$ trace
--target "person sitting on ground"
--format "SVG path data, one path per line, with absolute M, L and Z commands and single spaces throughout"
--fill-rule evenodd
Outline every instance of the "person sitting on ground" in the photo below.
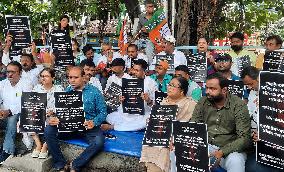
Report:
M 245 102 L 238 97 L 234 95 L 229 94 L 228 91 L 227 79 L 223 77 L 220 73 L 215 73 L 207 77 L 206 84 L 206 97 L 202 97 L 199 101 L 195 107 L 191 120 L 192 122 L 203 123 L 207 124 L 208 134 L 209 151 L 211 159 L 214 163 L 213 168 L 220 165 L 223 168 L 229 172 L 245 172 L 245 167 L 246 155 L 245 151 L 249 147 L 251 143 L 250 134 L 250 118 L 248 110 Z
M 153 104 L 155 97 L 154 93 L 157 91 L 157 85 L 155 81 L 148 76 L 145 76 L 146 70 L 148 66 L 146 61 L 142 59 L 139 59 L 134 62 L 133 71 L 133 77 L 140 79 L 144 79 L 144 93 L 141 94 L 141 96 L 144 101 L 145 114 L 144 115 L 134 114 L 123 113 L 123 111 L 122 104 L 118 109 L 118 110 L 107 115 L 106 122 L 109 123 L 109 127 L 105 127 L 108 129 L 113 129 L 119 131 L 135 131 L 143 129 L 146 127 L 146 121 L 149 117 L 151 109 L 151 107 Z M 120 97 L 121 103 L 125 100 L 123 96 Z
M 247 104 L 251 120 L 251 133 L 252 139 L 254 142 L 258 142 L 258 131 L 257 133 L 259 114 L 259 70 L 255 67 L 251 66 L 246 68 L 242 71 L 241 78 L 242 78 L 244 83 L 250 90 L 249 96 L 248 99 L 248 104 Z M 248 154 L 246 164 L 246 172 L 256 172 L 254 171 L 261 172 L 269 172 L 271 171 L 276 172 L 281 171 L 276 169 L 257 162 L 256 159 L 256 147 L 252 146 L 250 150 L 251 150 Z
M 142 53 L 138 53 L 138 46 L 134 44 L 130 44 L 129 46 L 128 44 L 127 51 L 127 56 L 126 54 L 123 58 L 125 61 L 127 70 L 129 70 L 133 67 L 134 61 L 134 60 L 141 59 L 145 60 L 148 64 L 148 60 L 147 56 Z
M 86 121 L 84 123 L 86 130 L 79 132 L 74 132 L 70 133 L 70 137 L 75 136 L 76 134 L 81 136 L 86 139 L 89 145 L 79 156 L 70 163 L 70 172 L 74 172 L 79 171 L 97 154 L 103 149 L 104 143 L 104 136 L 102 131 L 100 128 L 101 123 L 104 121 L 107 114 L 107 110 L 105 102 L 103 97 L 99 90 L 95 87 L 89 84 L 85 84 L 84 74 L 85 76 L 83 69 L 77 66 L 70 68 L 68 72 L 68 79 L 70 86 L 66 90 L 67 92 L 78 91 L 82 91 L 85 116 Z M 51 153 L 53 162 L 53 166 L 56 170 L 60 171 L 64 171 L 67 167 L 67 163 L 60 149 L 59 142 L 59 138 L 66 138 L 66 133 L 58 133 L 58 129 L 57 126 L 60 122 L 57 117 L 49 117 L 48 124 L 45 129 L 44 134 L 48 148 L 49 152 Z
M 174 77 L 170 82 L 167 87 L 167 97 L 162 101 L 161 105 L 177 105 L 178 107 L 178 112 L 176 118 L 177 121 L 188 121 L 191 119 L 196 102 L 191 99 L 192 98 L 185 96 L 187 95 L 188 87 L 188 81 L 183 77 Z M 170 164 L 174 164 L 170 162 L 170 149 L 168 148 L 151 147 L 147 146 L 142 146 L 141 158 L 140 160 L 141 162 L 145 162 L 146 168 L 147 166 L 147 171 L 153 171 L 157 172 L 168 171 L 172 168 Z
M 171 80 L 172 78 L 172 76 L 168 74 L 167 75 L 167 70 L 169 67 L 169 65 L 167 61 L 161 61 L 156 65 L 155 70 L 156 74 L 151 75 L 150 77 L 154 80 L 155 80 L 158 86 L 158 90 L 165 93 L 167 92 L 167 86 Z
M 83 69 L 85 74 L 86 82 L 94 86 L 100 90 L 102 94 L 103 92 L 102 87 L 100 82 L 98 78 L 95 77 L 95 65 L 93 61 L 89 59 L 84 59 L 86 60 L 81 61 L 80 65 Z
M 63 91 L 63 87 L 62 87 L 59 85 L 54 85 L 54 83 L 55 73 L 53 69 L 48 68 L 44 68 L 40 73 L 39 75 L 40 79 L 39 78 L 40 83 L 34 87 L 32 91 L 34 92 L 43 93 L 47 93 L 47 101 L 46 114 L 50 116 L 54 114 L 55 112 L 55 105 L 54 92 L 58 92 Z M 42 144 L 40 137 L 38 134 L 34 133 L 33 136 L 32 136 L 35 142 L 36 147 L 35 148 L 31 155 L 34 158 L 44 159 L 47 158 L 48 154 L 47 148 L 47 144 L 45 143 Z
M 190 75 L 188 67 L 185 65 L 180 65 L 175 68 L 175 75 L 176 77 L 179 76 L 183 77 L 188 81 L 189 85 L 188 91 L 187 92 L 187 96 L 193 97 L 192 98 L 193 100 L 197 102 L 199 101 L 202 95 L 202 91 L 199 85 L 195 82 L 190 79 Z
M 17 129 L 17 124 L 21 111 L 21 96 L 23 92 L 30 92 L 32 89 L 32 85 L 28 80 L 24 80 L 21 76 L 22 71 L 22 67 L 20 63 L 15 61 L 11 61 L 7 66 L 7 79 L 0 82 L 0 97 L 2 101 L 2 106 L 0 110 L 0 122 L 6 124 L 6 127 L 4 141 L 2 147 L 3 149 L 0 155 L 0 165 L 11 155 L 15 155 L 15 141 Z
M 266 51 L 273 51 L 278 50 L 282 47 L 283 41 L 279 35 L 272 35 L 268 37 L 267 36 L 265 43 Z M 266 54 L 263 53 L 259 54 L 256 60 L 256 68 L 260 69 L 261 70 L 263 69 L 264 57 L 264 55 Z

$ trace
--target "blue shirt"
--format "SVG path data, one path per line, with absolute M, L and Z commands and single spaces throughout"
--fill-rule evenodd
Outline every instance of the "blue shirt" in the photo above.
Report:
M 103 121 L 105 121 L 107 114 L 107 107 L 103 96 L 99 90 L 95 87 L 89 84 L 86 84 L 83 89 L 82 92 L 84 109 L 85 115 L 85 119 L 88 120 L 93 120 L 95 126 L 100 126 Z M 70 86 L 66 88 L 66 92 L 69 92 L 74 91 L 72 87 Z

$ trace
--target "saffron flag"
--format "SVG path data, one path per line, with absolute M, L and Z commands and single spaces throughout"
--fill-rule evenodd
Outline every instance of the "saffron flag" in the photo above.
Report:
M 118 45 L 120 49 L 120 53 L 121 55 L 125 55 L 127 51 L 128 42 L 127 38 L 126 25 L 126 21 L 128 20 L 124 19 L 122 26 L 120 30 L 119 41 L 118 40 Z
M 167 19 L 164 11 L 163 8 L 159 8 L 148 21 L 144 25 L 147 30 L 147 31 L 149 34 L 149 38 L 152 42 L 154 44 L 155 48 L 157 51 L 158 52 L 162 51 L 161 42 L 162 38 L 164 38 L 169 35 L 171 35 L 171 32 L 167 22 Z

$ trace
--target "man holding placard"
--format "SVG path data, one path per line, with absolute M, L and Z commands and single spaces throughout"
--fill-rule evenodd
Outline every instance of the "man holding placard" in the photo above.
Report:
M 5 136 L 3 144 L 3 149 L 0 156 L 0 163 L 4 162 L 9 156 L 15 154 L 15 140 L 17 129 L 17 124 L 21 111 L 21 100 L 22 92 L 28 92 L 32 90 L 32 84 L 22 78 L 21 79 L 22 68 L 21 64 L 15 61 L 12 61 L 7 66 L 7 79 L 0 82 L 0 96 L 3 102 L 3 108 L 0 109 L 0 119 L 2 120 L 6 119 L 6 123 L 7 123 L 6 127 Z
M 221 75 L 222 74 L 217 73 L 207 76 L 206 87 L 206 97 L 201 98 L 201 99 L 196 106 L 192 117 L 192 121 L 199 122 L 207 124 L 208 130 L 208 139 L 210 156 L 216 160 L 213 166 L 218 166 L 219 164 L 229 172 L 245 172 L 245 167 L 246 155 L 245 151 L 249 146 L 251 142 L 250 139 L 250 120 L 249 113 L 247 107 L 244 102 L 237 96 L 228 94 L 227 81 L 228 80 Z
M 80 134 L 86 139 L 89 145 L 80 155 L 80 156 L 73 160 L 70 166 L 72 172 L 79 171 L 89 162 L 89 160 L 101 150 L 102 150 L 104 143 L 104 137 L 102 132 L 100 128 L 101 123 L 104 121 L 107 114 L 106 109 L 106 105 L 103 97 L 99 90 L 95 87 L 91 85 L 85 83 L 84 76 L 84 72 L 82 68 L 78 67 L 72 67 L 68 73 L 68 79 L 71 86 L 67 88 L 66 92 L 78 91 L 82 91 L 85 116 L 85 121 L 83 125 L 85 126 L 86 130 L 82 132 L 77 132 Z M 57 126 L 60 122 L 57 117 L 50 118 L 47 126 L 45 130 L 45 136 L 49 151 L 53 158 L 53 167 L 58 170 L 65 170 L 67 163 L 60 149 L 58 137 L 59 137 Z

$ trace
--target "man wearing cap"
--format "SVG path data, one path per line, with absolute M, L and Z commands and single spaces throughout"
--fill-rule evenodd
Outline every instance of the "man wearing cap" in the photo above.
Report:
M 232 65 L 231 70 L 235 75 L 240 76 L 240 62 L 242 62 L 246 64 L 244 65 L 250 66 L 255 66 L 256 62 L 256 54 L 247 50 L 243 49 L 244 37 L 243 33 L 238 32 L 234 32 L 236 33 L 233 33 L 231 37 L 230 36 L 231 46 L 232 50 L 227 53 L 232 57 Z M 245 57 L 248 57 L 249 62 L 248 63 L 244 62 L 244 59 L 240 59 Z M 243 66 L 245 67 L 247 66 Z
M 173 55 L 174 57 L 174 67 L 176 67 L 180 65 L 187 65 L 187 61 L 186 57 L 183 52 L 179 51 L 175 49 L 175 43 L 176 41 L 174 37 L 170 35 L 169 35 L 165 37 L 163 41 L 163 47 L 164 51 L 161 52 L 156 55 Z M 156 56 L 154 56 L 153 62 L 149 68 L 150 70 L 154 70 L 155 69 L 155 65 L 157 62 Z
M 123 71 L 125 71 L 125 61 L 121 58 L 117 58 L 113 60 L 111 64 L 111 70 L 113 74 L 108 78 L 105 90 L 106 91 L 112 83 L 114 83 L 120 86 L 122 86 L 122 78 L 131 78 L 131 76 Z
M 225 53 L 216 54 L 214 67 L 218 73 L 219 71 L 223 76 L 224 77 L 230 80 L 241 80 L 240 77 L 239 77 L 233 73 L 232 73 L 231 69 L 232 63 L 232 58 L 229 54 Z
M 113 129 L 119 131 L 135 131 L 143 129 L 146 127 L 146 121 L 150 116 L 151 107 L 153 104 L 155 97 L 154 93 L 157 91 L 157 85 L 155 81 L 148 76 L 144 75 L 146 74 L 146 70 L 148 66 L 146 61 L 142 59 L 139 59 L 134 62 L 133 71 L 133 77 L 134 77 L 138 79 L 144 79 L 144 93 L 141 94 L 141 97 L 144 101 L 144 107 L 145 111 L 144 115 L 123 113 L 123 109 L 121 104 L 117 111 L 111 113 L 107 115 L 106 121 L 110 124 L 101 125 L 102 130 L 108 130 Z M 120 100 L 122 102 L 124 101 L 124 97 L 122 96 L 121 95 Z
M 150 77 L 154 80 L 155 80 L 158 85 L 159 92 L 160 91 L 166 93 L 167 91 L 167 86 L 171 80 L 172 78 L 172 76 L 168 74 L 167 75 L 167 71 L 169 67 L 169 65 L 167 61 L 161 61 L 156 65 L 155 70 L 156 74 L 151 75 Z

